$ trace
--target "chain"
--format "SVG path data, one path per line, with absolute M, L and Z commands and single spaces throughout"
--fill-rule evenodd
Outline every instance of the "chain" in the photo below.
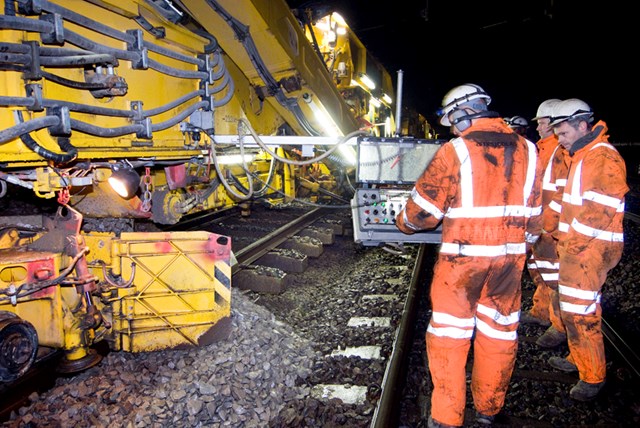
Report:
M 70 199 L 70 195 L 69 188 L 67 187 L 63 187 L 65 188 L 60 189 L 57 200 L 59 204 L 63 205 L 67 205 Z
M 58 198 L 57 199 L 58 203 L 62 205 L 66 205 L 69 203 L 70 197 L 70 186 L 66 186 L 61 188 L 58 194 Z M 64 173 L 60 177 L 62 180 L 62 184 L 68 184 L 67 179 L 68 175 Z
M 145 174 L 143 178 L 144 191 L 142 204 L 141 209 L 144 212 L 149 212 L 151 208 L 151 197 L 152 179 L 150 173 L 150 167 L 145 167 Z

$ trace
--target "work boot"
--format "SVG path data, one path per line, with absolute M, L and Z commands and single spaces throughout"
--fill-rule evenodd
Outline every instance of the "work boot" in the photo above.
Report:
M 566 342 L 567 338 L 565 333 L 557 330 L 552 326 L 546 330 L 544 334 L 539 337 L 536 341 L 537 345 L 544 348 L 553 348 L 558 346 Z
M 567 372 L 569 373 L 578 371 L 576 365 L 572 363 L 565 358 L 557 357 L 558 356 L 553 356 L 549 358 L 548 362 L 552 367 L 561 371 Z
M 530 312 L 526 312 L 520 315 L 520 323 L 525 324 L 536 324 L 544 327 L 548 327 L 552 324 L 550 322 L 539 318 L 529 313 Z
M 480 424 L 487 425 L 492 425 L 495 419 L 495 415 L 493 416 L 486 415 L 479 412 L 476 412 L 476 422 Z
M 457 426 L 449 425 L 438 422 L 433 419 L 431 415 L 428 418 L 428 428 L 457 428 Z
M 575 400 L 582 401 L 589 401 L 595 398 L 605 384 L 605 381 L 598 383 L 588 383 L 581 380 L 570 390 L 570 397 Z

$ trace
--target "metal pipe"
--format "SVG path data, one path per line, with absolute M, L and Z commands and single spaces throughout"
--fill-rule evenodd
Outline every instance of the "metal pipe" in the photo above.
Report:
M 397 84 L 396 99 L 396 127 L 395 136 L 401 136 L 402 112 L 402 103 L 403 81 L 403 70 L 398 70 L 397 74 L 398 74 Z

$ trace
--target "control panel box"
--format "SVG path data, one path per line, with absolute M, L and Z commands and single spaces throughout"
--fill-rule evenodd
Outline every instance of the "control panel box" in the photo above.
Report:
M 443 140 L 430 140 L 401 137 L 394 138 L 360 137 L 358 141 L 355 194 L 351 201 L 352 216 L 355 242 L 367 246 L 378 246 L 387 243 L 430 243 L 437 244 L 441 242 L 441 228 L 429 231 L 422 231 L 410 235 L 402 232 L 396 227 L 395 220 L 398 213 L 403 209 L 416 181 L 428 165 L 435 154 L 442 144 Z
M 409 235 L 402 232 L 396 227 L 395 218 L 404 207 L 412 189 L 382 188 L 357 190 L 351 204 L 354 227 L 354 242 L 369 246 L 376 246 L 386 243 L 441 243 L 441 227 L 431 231 L 422 231 Z

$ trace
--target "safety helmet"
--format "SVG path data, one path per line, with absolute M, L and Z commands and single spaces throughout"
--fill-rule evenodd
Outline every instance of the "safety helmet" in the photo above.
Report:
M 549 99 L 542 102 L 539 106 L 537 110 L 536 116 L 531 119 L 536 121 L 543 118 L 547 117 L 551 117 L 552 110 L 555 105 L 561 101 L 560 99 L 554 99 Z
M 557 125 L 565 121 L 580 117 L 582 117 L 585 121 L 590 122 L 592 121 L 593 112 L 588 104 L 581 100 L 576 98 L 572 98 L 561 101 L 553 107 L 550 120 L 550 125 L 553 126 Z
M 529 126 L 527 121 L 524 117 L 520 116 L 512 116 L 507 123 L 510 127 L 525 127 Z
M 479 86 L 474 84 L 463 84 L 452 89 L 445 95 L 442 101 L 442 106 L 438 113 L 441 116 L 440 123 L 445 126 L 451 126 L 448 116 L 455 108 L 466 106 L 475 110 L 486 110 L 486 106 L 490 104 L 491 100 L 490 96 Z M 472 103 L 471 101 L 480 99 L 485 100 L 481 103 Z

